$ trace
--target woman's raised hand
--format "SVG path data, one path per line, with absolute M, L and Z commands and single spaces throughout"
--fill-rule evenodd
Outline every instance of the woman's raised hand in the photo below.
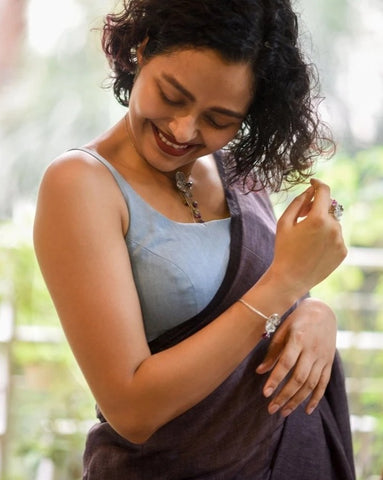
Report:
M 299 305 L 289 316 L 274 335 L 265 359 L 257 369 L 257 373 L 263 374 L 272 371 L 264 387 L 264 394 L 268 397 L 275 394 L 269 405 L 269 412 L 274 413 L 279 410 L 286 416 L 308 397 L 312 396 L 306 406 L 306 412 L 311 413 L 323 395 L 329 380 L 335 351 L 336 329 L 335 316 L 329 307 L 317 300 L 305 299 Z M 344 243 L 340 224 L 329 211 L 332 203 L 329 186 L 317 180 L 312 180 L 309 188 L 290 203 L 278 222 L 277 227 L 274 258 L 268 272 L 282 291 L 286 290 L 295 293 L 292 297 L 301 296 L 327 277 L 345 258 L 347 251 Z
M 310 187 L 292 201 L 278 221 L 277 228 L 274 259 L 270 268 L 281 282 L 290 289 L 296 291 L 302 295 L 326 278 L 343 260 L 348 252 L 344 243 L 340 224 L 329 211 L 332 201 L 329 187 L 318 180 L 312 179 Z

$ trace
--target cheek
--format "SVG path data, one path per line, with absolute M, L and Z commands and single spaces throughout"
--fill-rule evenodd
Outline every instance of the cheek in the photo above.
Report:
M 212 132 L 211 137 L 211 142 L 209 142 L 214 149 L 217 150 L 223 147 L 229 143 L 234 138 L 238 131 L 240 127 L 238 126 L 226 131 L 218 131 Z
M 134 89 L 132 93 L 130 104 L 130 108 L 134 110 L 135 114 L 145 119 L 153 119 L 158 118 L 165 115 L 165 110 L 163 104 L 159 100 L 158 96 L 154 89 L 147 86 L 144 87 L 140 82 L 139 84 L 135 85 Z

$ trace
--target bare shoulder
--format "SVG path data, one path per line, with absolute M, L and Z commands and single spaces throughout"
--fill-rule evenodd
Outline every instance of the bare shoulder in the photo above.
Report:
M 40 187 L 38 203 L 38 208 L 45 202 L 70 210 L 71 206 L 80 213 L 82 208 L 89 215 L 88 206 L 93 205 L 92 211 L 95 213 L 101 209 L 105 214 L 105 209 L 110 209 L 111 213 L 118 214 L 126 229 L 128 220 L 127 208 L 119 188 L 110 171 L 99 161 L 87 153 L 79 150 L 72 150 L 64 153 L 54 159 L 48 166 L 43 175 Z
M 107 169 L 96 159 L 87 153 L 79 150 L 73 150 L 64 153 L 57 157 L 49 164 L 44 173 L 42 183 L 47 183 L 52 184 L 56 187 L 60 187 L 65 188 L 65 186 L 71 187 L 75 189 L 81 186 L 84 188 L 89 187 L 94 183 L 98 184 L 102 184 L 106 187 L 110 180 L 112 180 L 111 176 Z

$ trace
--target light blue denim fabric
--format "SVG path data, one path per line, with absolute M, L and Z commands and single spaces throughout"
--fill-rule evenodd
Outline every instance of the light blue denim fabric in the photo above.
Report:
M 167 218 L 147 204 L 109 162 L 94 151 L 86 149 L 79 149 L 95 157 L 109 169 L 119 186 L 128 207 L 130 219 L 129 229 L 125 238 L 131 261 L 134 278 L 141 305 L 147 341 L 151 341 L 167 330 L 189 319 L 204 309 L 216 293 L 223 280 L 228 265 L 230 246 L 230 218 L 202 223 L 178 223 Z

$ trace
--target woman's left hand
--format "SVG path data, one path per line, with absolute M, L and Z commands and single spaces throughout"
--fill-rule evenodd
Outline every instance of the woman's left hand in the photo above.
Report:
M 272 414 L 280 410 L 283 416 L 288 416 L 300 404 L 311 395 L 305 409 L 307 414 L 311 414 L 323 396 L 331 375 L 331 370 L 336 348 L 336 334 L 337 330 L 335 314 L 326 304 L 316 299 L 308 298 L 303 300 L 278 329 L 274 334 L 267 353 L 263 361 L 255 371 L 259 374 L 271 373 L 264 387 L 263 392 L 266 397 L 270 397 L 278 388 L 282 381 L 288 377 L 287 381 L 271 401 L 267 410 Z

